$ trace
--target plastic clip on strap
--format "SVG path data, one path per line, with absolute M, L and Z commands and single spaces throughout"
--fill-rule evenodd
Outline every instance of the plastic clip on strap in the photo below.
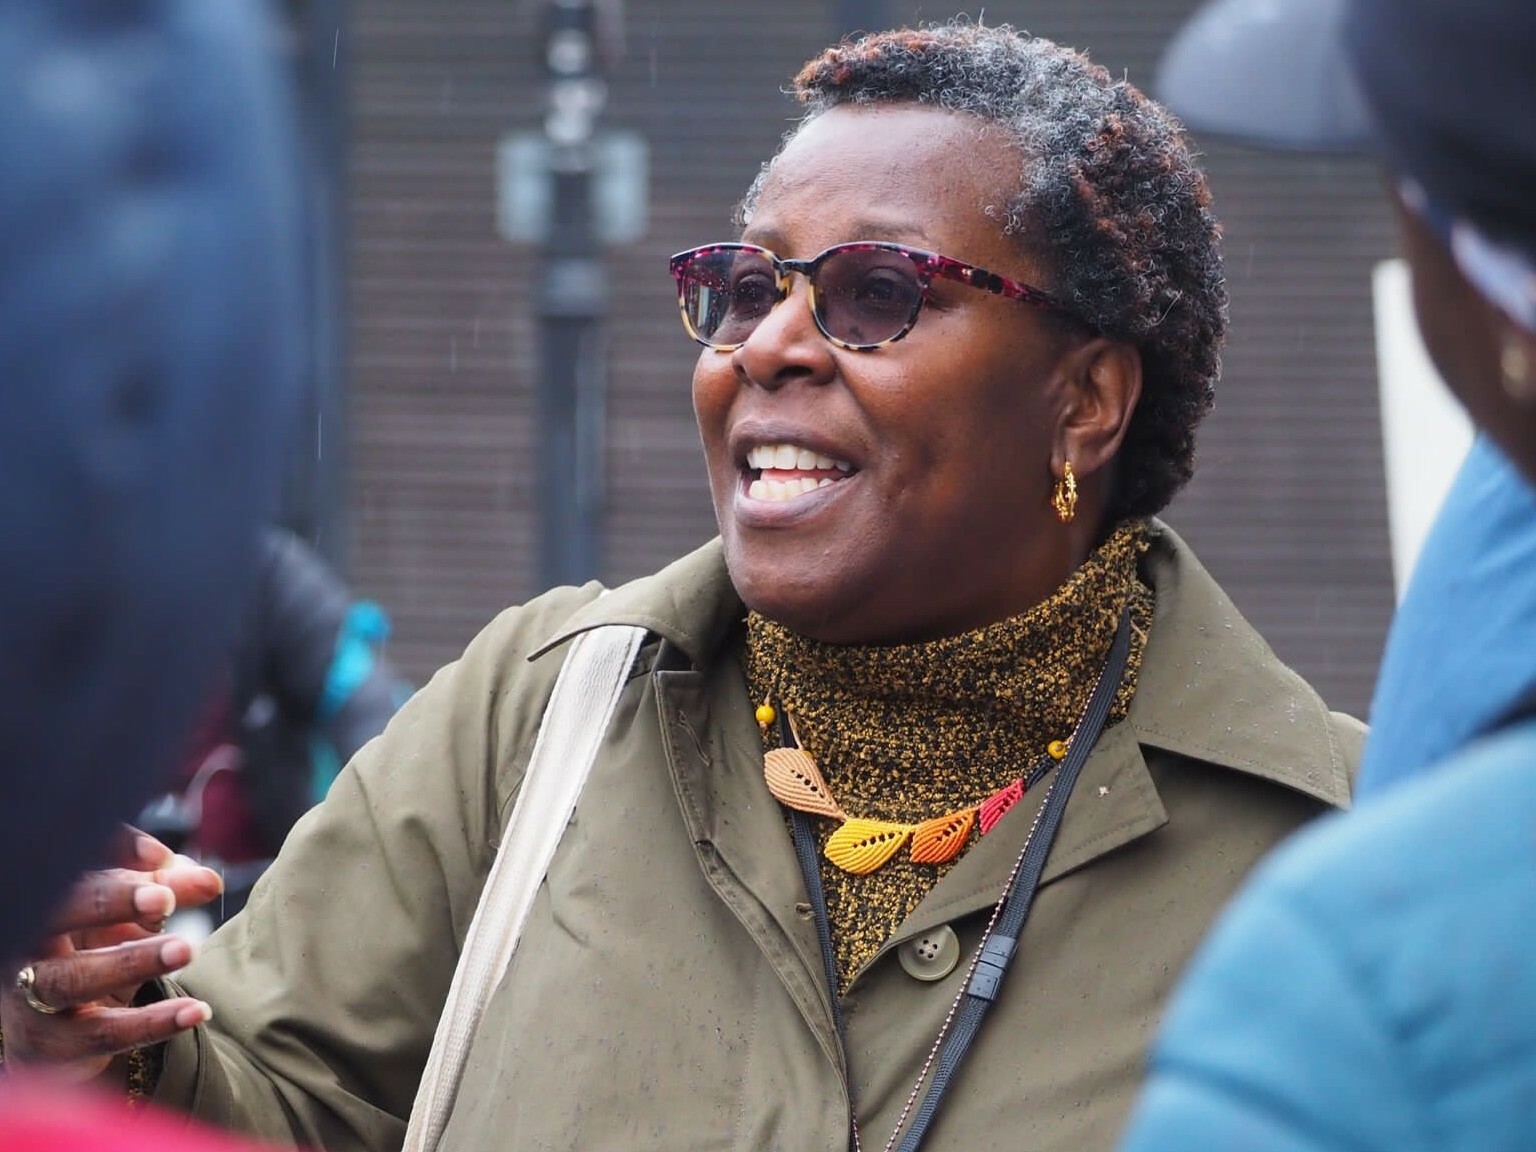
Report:
M 1015 950 L 1017 942 L 1015 938 L 994 932 L 986 941 L 982 948 L 967 986 L 967 995 L 989 1002 L 994 1000 Z

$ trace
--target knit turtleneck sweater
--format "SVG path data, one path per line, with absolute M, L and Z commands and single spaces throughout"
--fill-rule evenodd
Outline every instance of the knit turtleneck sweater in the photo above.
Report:
M 1149 539 L 1145 520 L 1121 524 L 1051 597 L 1020 615 L 980 629 L 930 642 L 889 646 L 834 646 L 803 637 L 755 613 L 748 614 L 746 676 L 754 702 L 770 700 L 793 717 L 803 747 L 816 761 L 836 801 L 850 815 L 913 824 L 982 802 L 1038 765 L 1051 742 L 1071 736 L 1098 679 L 1123 610 L 1129 605 L 1133 627 L 1127 666 L 1107 722 L 1111 726 L 1128 713 L 1152 617 L 1154 594 L 1138 577 L 1137 562 Z M 881 867 L 863 876 L 846 873 L 822 857 L 821 870 L 842 992 L 952 864 L 915 864 L 906 848 Z M 815 817 L 822 849 L 840 821 Z M 764 738 L 768 748 L 778 746 L 776 726 L 770 726 Z

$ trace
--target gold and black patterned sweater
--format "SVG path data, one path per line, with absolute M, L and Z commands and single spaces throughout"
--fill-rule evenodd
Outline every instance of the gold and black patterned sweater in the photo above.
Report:
M 1046 756 L 1049 743 L 1070 737 L 1096 684 L 1123 610 L 1129 605 L 1133 627 L 1128 662 L 1107 723 L 1113 726 L 1128 713 L 1153 612 L 1153 593 L 1137 576 L 1137 560 L 1147 547 L 1148 525 L 1138 520 L 1120 525 L 1054 595 L 1022 615 L 961 635 L 923 643 L 880 647 L 827 645 L 798 635 L 754 613 L 748 616 L 746 675 L 755 702 L 769 700 L 792 715 L 803 746 L 815 759 L 834 797 L 849 815 L 914 824 L 978 803 L 1027 773 Z M 821 868 L 842 992 L 952 864 L 914 864 L 906 847 L 880 868 L 859 877 L 822 860 Z M 823 848 L 840 821 L 816 817 L 818 837 Z M 777 731 L 769 728 L 767 747 L 778 746 Z

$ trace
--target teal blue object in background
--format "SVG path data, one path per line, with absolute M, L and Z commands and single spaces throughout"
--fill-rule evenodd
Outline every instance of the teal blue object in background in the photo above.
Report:
M 359 600 L 350 606 L 337 637 L 334 655 L 316 708 L 317 730 L 311 734 L 311 797 L 316 804 L 323 799 L 343 766 L 334 745 L 323 733 L 326 722 L 337 716 L 356 691 L 370 678 L 377 666 L 377 650 L 388 640 L 392 625 L 383 607 L 371 600 Z M 397 708 L 409 697 L 409 689 L 402 683 L 397 689 L 394 703 Z

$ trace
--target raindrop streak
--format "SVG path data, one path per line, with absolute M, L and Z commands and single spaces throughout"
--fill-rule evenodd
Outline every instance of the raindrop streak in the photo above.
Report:
M 333 71 L 337 65 L 339 49 L 339 25 L 334 29 L 333 42 L 333 52 L 332 65 Z
M 654 88 L 658 82 L 658 70 L 657 66 L 658 52 L 656 47 L 659 36 L 660 19 L 659 15 L 653 23 L 651 36 L 652 42 L 648 55 L 650 85 Z
M 316 461 L 322 460 L 323 450 L 323 413 L 316 413 Z

